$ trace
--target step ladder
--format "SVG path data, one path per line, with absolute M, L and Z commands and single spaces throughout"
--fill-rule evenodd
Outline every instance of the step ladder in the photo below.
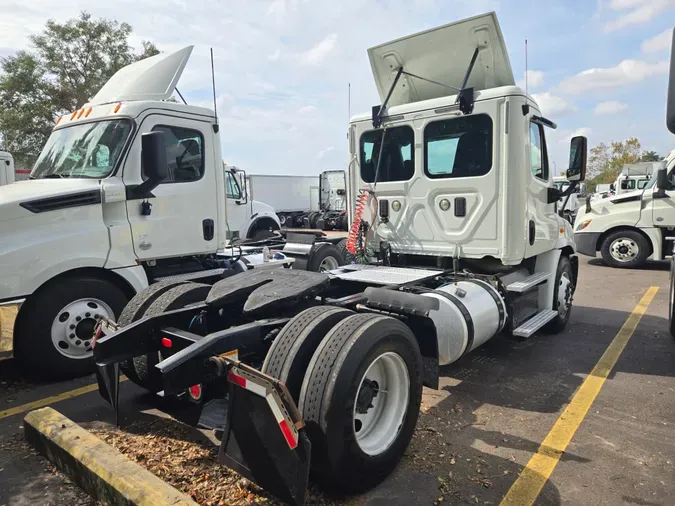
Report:
M 512 334 L 515 336 L 528 338 L 557 316 L 558 312 L 549 308 L 541 311 L 514 330 Z
M 550 273 L 544 272 L 539 272 L 529 276 L 523 280 L 513 282 L 506 286 L 506 290 L 510 292 L 522 293 L 547 282 L 550 276 Z

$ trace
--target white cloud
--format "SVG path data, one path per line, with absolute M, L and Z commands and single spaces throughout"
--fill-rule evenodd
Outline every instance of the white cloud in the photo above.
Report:
M 541 110 L 542 114 L 551 118 L 552 119 L 556 116 L 561 116 L 575 112 L 577 107 L 558 96 L 554 95 L 550 92 L 546 92 L 542 93 L 538 93 L 532 94 L 532 96 L 539 106 Z
M 586 70 L 564 80 L 558 85 L 557 90 L 564 93 L 573 94 L 580 94 L 589 91 L 612 88 L 639 82 L 648 77 L 660 74 L 667 73 L 669 69 L 669 62 L 665 61 L 650 63 L 644 61 L 628 60 L 624 60 L 614 67 L 604 68 L 595 68 Z
M 559 144 L 569 144 L 572 138 L 578 136 L 582 136 L 589 137 L 593 130 L 589 127 L 581 127 L 574 130 L 562 130 L 557 132 L 554 136 Z
M 621 29 L 631 25 L 644 24 L 649 22 L 662 12 L 675 4 L 674 0 L 613 0 L 610 5 L 613 10 L 618 11 L 630 10 L 628 12 L 606 23 L 604 27 L 605 32 L 609 32 Z
M 654 53 L 667 50 L 671 48 L 673 29 L 666 29 L 665 31 L 654 37 L 643 42 L 641 46 L 642 53 Z
M 325 156 L 327 154 L 335 150 L 335 147 L 333 146 L 329 146 L 319 151 L 316 158 L 319 160 L 323 159 Z
M 325 61 L 325 60 L 336 47 L 337 35 L 333 33 L 327 36 L 317 44 L 309 50 L 300 55 L 300 61 L 305 64 L 310 65 L 319 65 Z
M 538 88 L 544 84 L 544 72 L 536 70 L 528 70 L 526 73 L 528 90 L 531 88 Z M 516 83 L 520 88 L 525 89 L 526 85 L 525 74 L 524 78 Z
M 623 111 L 627 109 L 628 105 L 624 103 L 617 101 L 605 101 L 597 104 L 593 111 L 595 115 L 609 115 L 618 113 Z
M 281 55 L 281 50 L 279 49 L 278 48 L 275 52 L 269 55 L 268 56 L 268 60 L 273 61 L 277 61 L 280 59 Z

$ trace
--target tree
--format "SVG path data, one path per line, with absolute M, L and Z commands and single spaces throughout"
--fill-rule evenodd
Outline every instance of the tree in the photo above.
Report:
M 133 29 L 130 25 L 105 18 L 93 19 L 89 13 L 83 11 L 79 17 L 60 24 L 52 20 L 48 21 L 43 32 L 30 37 L 31 44 L 29 50 L 20 51 L 13 56 L 0 58 L 0 65 L 3 71 L 0 75 L 0 135 L 4 148 L 12 153 L 19 166 L 31 165 L 45 143 L 56 120 L 59 116 L 76 110 L 87 102 L 117 70 L 132 62 L 158 53 L 157 49 L 151 42 L 143 41 L 141 51 L 135 54 L 128 41 Z
M 593 191 L 597 184 L 607 183 L 611 183 L 615 181 L 625 165 L 639 162 L 642 156 L 641 145 L 637 138 L 632 137 L 624 141 L 616 142 L 612 141 L 609 146 L 603 143 L 595 147 L 591 148 L 588 163 L 588 185 L 589 191 Z
M 663 158 L 654 151 L 644 151 L 642 155 L 641 160 L 643 162 L 654 162 L 659 161 Z

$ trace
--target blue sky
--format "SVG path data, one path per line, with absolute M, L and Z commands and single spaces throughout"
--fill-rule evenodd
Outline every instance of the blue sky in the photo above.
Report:
M 590 145 L 637 136 L 644 147 L 664 155 L 675 147 L 675 141 L 665 128 L 665 101 L 670 37 L 668 32 L 675 24 L 675 0 L 343 0 L 336 2 L 329 0 L 119 0 L 115 1 L 89 0 L 86 7 L 92 14 L 129 22 L 135 30 L 132 42 L 139 46 L 142 39 L 153 40 L 161 50 L 171 51 L 192 43 L 196 48 L 178 87 L 189 102 L 211 105 L 208 47 L 214 46 L 224 160 L 254 173 L 315 174 L 322 170 L 345 168 L 347 155 L 348 86 L 351 82 L 351 113 L 364 112 L 379 102 L 367 57 L 367 48 L 395 38 L 491 10 L 497 11 L 516 80 L 523 81 L 525 66 L 525 38 L 528 42 L 529 87 L 547 116 L 560 126 L 549 138 L 549 151 L 559 173 L 567 163 L 568 139 L 577 132 L 588 136 Z M 34 0 L 30 3 L 0 0 L 0 55 L 7 55 L 27 46 L 27 34 L 40 30 L 49 17 L 62 21 L 76 15 L 83 4 L 76 0 Z

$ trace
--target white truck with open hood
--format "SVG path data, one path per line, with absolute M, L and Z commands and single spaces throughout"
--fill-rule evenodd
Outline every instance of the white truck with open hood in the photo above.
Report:
M 575 240 L 580 253 L 594 257 L 599 251 L 604 262 L 613 267 L 634 268 L 643 265 L 648 259 L 661 260 L 672 255 L 672 249 L 675 225 L 675 209 L 672 203 L 673 190 L 670 183 L 665 187 L 657 185 L 659 175 L 671 182 L 675 182 L 675 149 L 662 162 L 655 162 L 656 176 L 649 178 L 645 177 L 646 185 L 640 189 L 619 193 L 607 198 L 586 199 L 586 203 L 579 208 L 574 225 Z
M 59 118 L 28 179 L 0 187 L 0 317 L 1 355 L 12 354 L 26 367 L 44 376 L 74 375 L 93 370 L 91 334 L 96 317 L 118 317 L 130 298 L 153 283 L 164 281 L 154 288 L 159 293 L 166 284 L 190 279 L 208 282 L 243 268 L 262 257 L 261 246 L 245 248 L 230 244 L 229 239 L 265 236 L 280 226 L 269 207 L 247 207 L 238 173 L 223 168 L 218 121 L 213 110 L 169 101 L 192 51 L 191 45 L 174 53 L 153 56 L 120 69 L 83 108 Z M 334 246 L 326 243 L 320 253 L 335 260 L 342 257 Z M 296 257 L 306 260 L 315 243 L 296 248 Z M 314 269 L 322 263 L 320 257 L 312 256 Z M 287 255 L 276 254 L 281 263 Z M 257 256 L 244 255 L 252 250 Z
M 389 475 L 403 455 L 415 429 L 424 385 L 439 388 L 439 366 L 453 363 L 502 332 L 526 339 L 539 330 L 560 332 L 569 321 L 579 268 L 571 224 L 556 212 L 556 203 L 584 179 L 587 141 L 583 136 L 571 139 L 568 189 L 564 194 L 553 184 L 545 133 L 556 124 L 542 116 L 536 101 L 516 86 L 496 14 L 491 12 L 371 48 L 368 53 L 381 101 L 370 113 L 353 117 L 349 123 L 348 206 L 351 227 L 346 247 L 358 261 L 323 273 L 278 269 L 263 274 L 243 273 L 218 281 L 207 293 L 197 285 L 186 289 L 201 295 L 201 302 L 165 313 L 140 311 L 131 303 L 128 313 L 137 315 L 121 323 L 103 322 L 94 350 L 101 394 L 117 409 L 120 368 L 133 381 L 150 391 L 180 396 L 200 404 L 202 419 L 223 431 L 219 460 L 290 504 L 304 504 L 310 465 L 318 483 L 347 494 L 371 488 Z M 155 296 L 148 290 L 146 302 Z

